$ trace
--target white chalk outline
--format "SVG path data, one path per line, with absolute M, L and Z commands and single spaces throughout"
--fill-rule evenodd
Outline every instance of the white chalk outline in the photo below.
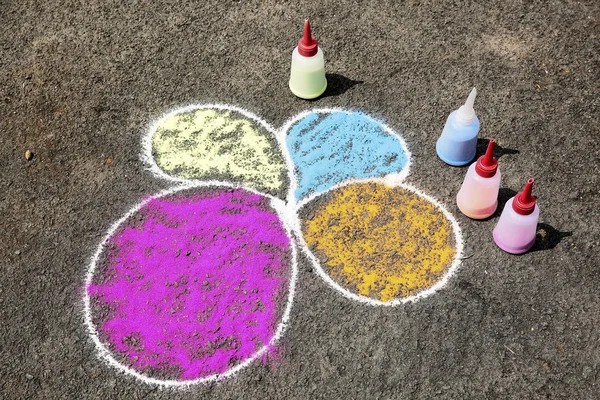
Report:
M 292 227 L 288 226 L 289 215 L 281 215 L 280 213 L 289 214 L 291 209 L 285 205 L 284 201 L 274 196 L 258 192 L 257 190 L 228 182 L 216 181 L 205 181 L 201 182 L 191 182 L 164 190 L 153 196 L 148 197 L 129 210 L 126 214 L 112 225 L 99 245 L 88 266 L 85 281 L 83 303 L 84 301 L 84 318 L 87 329 L 97 349 L 100 358 L 106 360 L 108 364 L 122 372 L 132 375 L 146 383 L 167 387 L 187 387 L 200 383 L 215 382 L 233 375 L 266 353 L 271 347 L 275 346 L 287 328 L 294 298 L 298 275 L 297 250 Z M 216 374 L 193 380 L 178 381 L 174 380 L 164 380 L 148 377 L 118 362 L 112 355 L 108 348 L 100 341 L 97 330 L 92 322 L 90 301 L 87 290 L 91 282 L 99 259 L 106 244 L 120 226 L 130 217 L 150 201 L 181 191 L 200 187 L 223 187 L 240 189 L 269 198 L 272 206 L 279 215 L 289 240 L 292 254 L 292 270 L 289 282 L 287 301 L 283 314 L 275 332 L 269 343 L 261 348 L 253 355 L 241 363 L 221 374 Z
M 141 158 L 149 167 L 147 168 L 155 177 L 178 183 L 176 187 L 164 190 L 153 196 L 146 198 L 131 209 L 120 219 L 111 226 L 92 258 L 86 274 L 84 300 L 85 325 L 97 348 L 100 358 L 104 359 L 113 367 L 121 371 L 134 376 L 144 382 L 164 387 L 188 387 L 200 383 L 215 382 L 233 375 L 263 355 L 280 339 L 288 325 L 294 298 L 298 276 L 298 262 L 297 245 L 294 239 L 298 240 L 304 253 L 311 262 L 318 274 L 327 284 L 345 297 L 373 306 L 393 306 L 414 301 L 429 296 L 445 286 L 460 264 L 463 250 L 463 242 L 460 226 L 452 214 L 437 200 L 404 182 L 410 171 L 412 156 L 404 139 L 386 124 L 360 111 L 337 108 L 321 108 L 304 111 L 289 119 L 278 130 L 257 115 L 239 107 L 223 104 L 191 104 L 168 111 L 150 125 L 143 136 Z M 292 271 L 289 284 L 287 303 L 280 322 L 271 341 L 248 359 L 223 373 L 186 381 L 164 380 L 148 377 L 118 362 L 100 341 L 96 330 L 91 320 L 90 300 L 87 291 L 100 256 L 105 245 L 119 227 L 132 215 L 151 200 L 184 190 L 209 186 L 237 188 L 269 198 L 272 206 L 278 214 L 286 231 L 292 252 Z M 382 183 L 390 187 L 402 187 L 424 198 L 438 207 L 452 224 L 456 245 L 456 254 L 451 266 L 444 276 L 431 287 L 412 296 L 384 302 L 350 292 L 332 279 L 323 269 L 308 247 L 302 235 L 298 211 L 309 202 L 324 194 L 350 184 L 369 182 Z M 289 185 L 286 201 L 243 185 L 222 181 L 179 178 L 168 174 L 157 165 L 152 153 L 152 138 L 158 127 L 165 119 L 177 114 L 195 111 L 201 109 L 212 109 L 234 111 L 261 125 L 275 137 L 286 163 Z M 286 141 L 289 129 L 298 121 L 313 113 L 321 114 L 340 112 L 348 114 L 359 112 L 366 118 L 382 126 L 387 133 L 398 139 L 407 158 L 407 164 L 400 172 L 358 179 L 351 179 L 341 182 L 322 192 L 315 192 L 297 201 L 294 194 L 298 186 L 295 168 Z
M 451 223 L 455 239 L 456 252 L 452 264 L 443 277 L 442 277 L 432 286 L 411 296 L 398 298 L 385 302 L 351 292 L 332 279 L 322 267 L 319 262 L 306 243 L 302 234 L 296 235 L 301 245 L 304 254 L 309 258 L 318 274 L 328 285 L 340 292 L 346 297 L 373 306 L 394 306 L 406 303 L 413 302 L 426 297 L 436 292 L 445 286 L 450 278 L 457 270 L 461 262 L 463 250 L 463 243 L 461 230 L 457 221 L 454 217 L 439 201 L 408 184 L 403 183 L 399 184 L 392 184 L 384 177 L 356 180 L 350 180 L 335 186 L 333 190 L 352 184 L 359 183 L 380 183 L 390 187 L 401 187 L 410 191 L 422 197 L 430 202 L 440 209 L 444 215 Z M 328 193 L 324 192 L 318 196 Z
M 143 139 L 143 150 L 142 159 L 150 165 L 149 170 L 159 177 L 180 182 L 198 182 L 198 180 L 191 180 L 174 177 L 167 174 L 156 164 L 152 156 L 152 137 L 163 120 L 171 116 L 181 113 L 210 108 L 235 111 L 247 117 L 260 124 L 275 136 L 285 160 L 290 184 L 286 198 L 287 202 L 284 207 L 288 212 L 279 214 L 289 219 L 285 222 L 291 226 L 305 253 L 315 268 L 318 274 L 333 288 L 349 299 L 375 306 L 394 306 L 414 301 L 428 296 L 444 287 L 460 265 L 463 249 L 462 233 L 459 224 L 452 214 L 435 198 L 404 182 L 409 174 L 412 161 L 412 155 L 403 137 L 397 133 L 385 123 L 361 111 L 338 108 L 317 108 L 304 111 L 290 118 L 278 130 L 257 115 L 238 107 L 222 104 L 193 104 L 184 107 L 178 108 L 166 113 L 150 127 Z M 452 263 L 446 274 L 431 287 L 420 292 L 415 295 L 384 302 L 365 296 L 355 294 L 344 288 L 333 280 L 323 269 L 318 261 L 307 246 L 302 234 L 298 210 L 316 198 L 329 192 L 351 184 L 370 182 L 382 183 L 390 187 L 402 187 L 428 200 L 440 209 L 452 225 L 456 244 L 456 254 Z M 407 158 L 407 162 L 405 166 L 400 172 L 358 179 L 350 179 L 337 183 L 325 191 L 313 192 L 297 201 L 295 195 L 298 185 L 295 166 L 292 160 L 286 141 L 289 130 L 296 123 L 311 114 L 328 114 L 337 112 L 348 114 L 359 113 L 372 122 L 380 125 L 389 134 L 398 140 Z

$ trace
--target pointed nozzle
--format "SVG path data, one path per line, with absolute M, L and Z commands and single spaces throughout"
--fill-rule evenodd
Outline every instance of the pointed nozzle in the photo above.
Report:
M 475 99 L 477 95 L 477 91 L 475 87 L 474 87 L 470 93 L 465 104 L 468 108 L 473 109 Z
M 306 45 L 308 45 L 312 44 L 312 36 L 310 23 L 309 19 L 306 19 L 304 25 L 303 43 Z
M 473 88 L 468 97 L 464 105 L 459 108 L 458 113 L 458 117 L 460 121 L 466 124 L 471 122 L 475 119 L 476 115 L 474 109 L 474 105 L 475 99 L 477 95 L 477 91 L 476 88 Z
M 304 25 L 304 33 L 303 37 L 299 40 L 298 47 L 298 52 L 303 56 L 307 57 L 311 57 L 317 54 L 318 50 L 318 44 L 315 38 L 312 36 L 310 23 L 309 19 L 306 19 Z
M 492 177 L 496 174 L 498 166 L 497 159 L 493 155 L 495 145 L 496 141 L 492 138 L 489 143 L 485 155 L 478 158 L 476 165 L 475 170 L 479 176 L 488 178 Z
M 534 179 L 530 178 L 527 182 L 525 187 L 523 191 L 518 193 L 515 197 L 512 204 L 513 210 L 519 214 L 524 215 L 529 215 L 534 211 L 536 203 L 536 198 L 532 194 L 532 190 Z

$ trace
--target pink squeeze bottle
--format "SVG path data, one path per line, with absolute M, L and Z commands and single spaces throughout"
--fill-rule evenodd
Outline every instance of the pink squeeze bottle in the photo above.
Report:
M 516 196 L 508 200 L 497 224 L 493 231 L 493 238 L 497 245 L 503 250 L 513 254 L 520 254 L 525 252 L 531 248 L 535 242 L 539 210 L 536 199 L 532 194 L 532 187 L 535 179 L 530 178 L 527 183 L 523 191 L 518 193 Z
M 457 204 L 461 212 L 472 219 L 483 219 L 492 215 L 495 211 L 497 207 L 501 175 L 498 165 L 497 159 L 493 157 L 495 139 L 491 139 L 488 146 L 486 153 L 470 166 L 456 198 Z

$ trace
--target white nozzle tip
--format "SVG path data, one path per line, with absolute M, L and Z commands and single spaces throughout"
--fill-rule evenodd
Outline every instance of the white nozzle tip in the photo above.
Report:
M 477 95 L 477 91 L 476 88 L 473 88 L 470 93 L 464 105 L 459 108 L 458 113 L 458 118 L 464 122 L 469 123 L 475 119 L 474 102 Z
M 465 103 L 465 105 L 467 105 L 471 108 L 473 108 L 474 102 L 477 95 L 477 91 L 475 87 L 471 90 L 471 91 Z

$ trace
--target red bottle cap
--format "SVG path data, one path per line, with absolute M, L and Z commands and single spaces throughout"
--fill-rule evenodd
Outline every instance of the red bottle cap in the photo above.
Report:
M 306 19 L 304 25 L 304 36 L 299 40 L 298 47 L 298 51 L 300 55 L 307 57 L 311 57 L 317 54 L 318 50 L 318 44 L 315 38 L 312 37 L 310 24 L 309 19 Z
M 496 174 L 498 165 L 497 159 L 493 157 L 493 153 L 495 144 L 495 139 L 492 138 L 489 143 L 485 155 L 478 158 L 475 168 L 475 170 L 479 176 L 487 178 L 493 177 Z
M 518 193 L 515 197 L 513 201 L 512 206 L 514 211 L 521 215 L 529 215 L 534 211 L 536 203 L 536 198 L 532 194 L 532 187 L 534 182 L 534 178 L 530 178 L 527 182 L 525 187 L 523 191 Z

